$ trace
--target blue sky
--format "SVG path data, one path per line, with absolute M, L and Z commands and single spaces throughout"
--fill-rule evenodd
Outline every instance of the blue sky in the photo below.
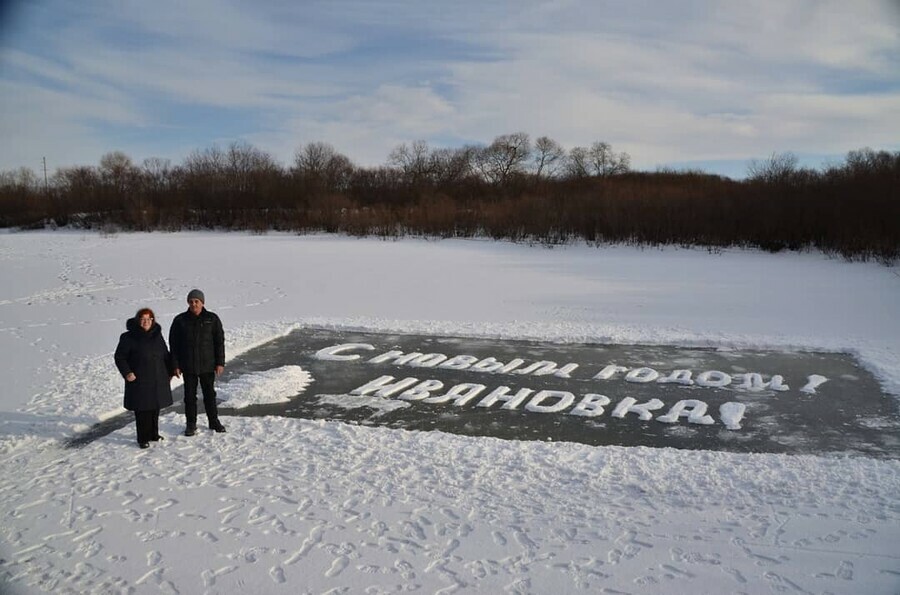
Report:
M 157 1 L 103 0 L 0 2 L 0 171 L 25 166 L 39 171 L 44 156 L 50 168 L 97 163 L 104 153 L 121 149 L 137 163 L 151 156 L 179 162 L 193 150 L 245 140 L 289 165 L 299 145 L 325 140 L 360 165 L 381 165 L 395 146 L 421 139 L 436 147 L 489 142 L 497 135 L 521 131 L 553 138 L 567 148 L 602 140 L 631 155 L 634 168 L 689 167 L 740 177 L 749 160 L 791 150 L 814 167 L 862 147 L 900 151 L 900 4 L 897 0 L 619 1 L 584 0 L 450 1 L 353 0 Z

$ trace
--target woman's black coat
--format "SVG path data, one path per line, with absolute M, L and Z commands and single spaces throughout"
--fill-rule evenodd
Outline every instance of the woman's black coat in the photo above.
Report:
M 125 383 L 124 406 L 127 410 L 138 411 L 158 410 L 173 404 L 170 381 L 173 371 L 172 360 L 161 331 L 161 327 L 156 323 L 147 331 L 141 329 L 138 321 L 133 318 L 126 322 L 127 331 L 121 335 L 115 354 L 115 364 L 124 378 L 130 373 L 134 373 L 136 377 L 135 381 Z

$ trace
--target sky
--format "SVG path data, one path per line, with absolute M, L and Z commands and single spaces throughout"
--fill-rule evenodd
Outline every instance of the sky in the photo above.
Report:
M 900 3 L 895 0 L 764 0 L 756 2 L 547 0 L 422 2 L 393 0 L 231 1 L 37 0 L 0 3 L 0 171 L 24 166 L 37 170 L 80 165 L 96 165 L 103 154 L 121 149 L 137 163 L 152 156 L 179 162 L 193 151 L 238 142 L 251 143 L 289 166 L 298 147 L 313 141 L 327 142 L 362 166 L 382 165 L 397 145 L 423 139 L 436 148 L 488 143 L 497 135 L 520 132 L 553 138 L 567 148 L 603 141 L 630 154 L 635 169 L 694 168 L 740 178 L 749 160 L 789 151 L 814 168 L 841 159 L 848 151 L 864 147 L 900 151 Z

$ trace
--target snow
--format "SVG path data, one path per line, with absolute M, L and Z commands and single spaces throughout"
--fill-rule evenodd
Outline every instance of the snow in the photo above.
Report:
M 742 403 L 729 402 L 720 405 L 720 414 L 727 428 L 731 430 L 738 430 L 741 428 L 740 421 L 742 419 L 747 406 Z
M 311 375 L 299 366 L 289 365 L 260 372 L 244 374 L 232 380 L 220 384 L 216 387 L 217 399 L 224 402 L 227 407 L 239 409 L 252 405 L 285 402 L 289 401 L 291 397 L 302 394 L 312 381 Z
M 160 428 L 166 440 L 139 451 L 131 425 L 78 449 L 64 449 L 62 439 L 122 410 L 122 381 L 112 364 L 112 351 L 127 319 L 141 306 L 151 306 L 164 330 L 183 308 L 186 292 L 199 286 L 225 325 L 229 357 L 302 327 L 568 342 L 602 342 L 854 353 L 892 395 L 900 395 L 900 268 L 845 262 L 816 254 L 766 254 L 757 252 L 572 246 L 549 249 L 483 241 L 387 241 L 320 235 L 195 233 L 107 234 L 60 232 L 0 233 L 0 339 L 4 384 L 0 399 L 0 592 L 382 593 L 407 591 L 452 593 L 900 592 L 900 461 L 837 456 L 788 456 L 511 441 L 272 417 L 226 417 L 227 433 L 184 437 L 182 416 L 164 412 Z M 274 402 L 315 387 L 297 365 L 236 377 L 218 388 L 231 407 Z M 704 419 L 697 402 L 684 401 L 677 417 Z M 744 412 L 735 407 L 719 413 L 728 427 L 738 428 Z M 547 394 L 539 407 L 553 407 L 560 395 Z M 321 399 L 338 405 L 346 395 L 325 396 Z M 877 419 L 872 425 L 891 427 L 897 420 Z

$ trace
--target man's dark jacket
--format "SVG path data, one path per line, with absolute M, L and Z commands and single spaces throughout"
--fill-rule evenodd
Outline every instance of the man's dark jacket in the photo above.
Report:
M 170 379 L 174 371 L 171 358 L 162 335 L 161 327 L 156 323 L 147 331 L 143 330 L 136 319 L 132 318 L 126 322 L 127 332 L 121 335 L 114 357 L 116 365 L 123 377 L 131 373 L 135 374 L 136 379 L 131 382 L 126 381 L 124 395 L 124 408 L 134 411 L 147 411 L 158 410 L 174 404 L 170 384 Z
M 225 360 L 224 335 L 222 323 L 216 314 L 203 308 L 199 315 L 195 316 L 188 310 L 176 316 L 171 325 L 169 335 L 169 344 L 172 352 L 174 367 L 188 374 L 204 374 L 214 372 L 217 366 L 224 366 Z

